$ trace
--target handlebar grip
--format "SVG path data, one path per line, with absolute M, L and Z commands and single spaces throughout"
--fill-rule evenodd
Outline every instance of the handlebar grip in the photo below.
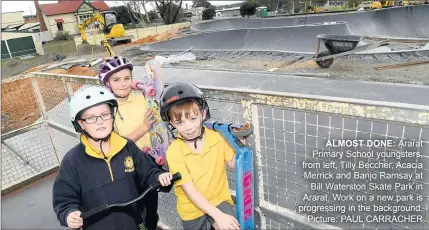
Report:
M 87 212 L 81 214 L 82 219 L 85 221 L 86 219 L 90 218 L 95 215 L 102 213 L 108 210 L 109 206 L 106 204 L 107 205 L 103 205 L 93 209 Z
M 173 183 L 181 179 L 181 176 L 180 172 L 176 172 L 178 173 L 173 174 L 171 182 Z M 158 181 L 154 183 L 151 186 L 152 190 L 155 190 L 161 187 L 162 186 L 160 182 Z
M 178 171 L 178 173 L 173 174 L 172 181 L 173 183 L 181 179 L 181 175 Z

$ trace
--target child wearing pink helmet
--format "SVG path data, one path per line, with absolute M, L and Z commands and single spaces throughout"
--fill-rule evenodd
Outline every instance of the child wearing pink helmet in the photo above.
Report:
M 100 66 L 98 75 L 100 82 L 112 92 L 118 102 L 118 118 L 115 122 L 115 131 L 121 135 L 130 139 L 135 142 L 138 147 L 142 149 L 145 146 L 151 147 L 149 131 L 154 122 L 152 111 L 150 110 L 145 97 L 139 93 L 133 93 L 132 82 L 132 76 L 133 64 L 127 59 L 121 56 L 107 57 Z M 158 204 L 158 193 L 154 191 L 146 195 L 144 203 L 142 204 L 146 210 L 146 216 L 145 220 L 146 226 L 149 230 L 156 229 L 159 216 L 157 212 Z M 156 160 L 151 157 L 154 161 Z

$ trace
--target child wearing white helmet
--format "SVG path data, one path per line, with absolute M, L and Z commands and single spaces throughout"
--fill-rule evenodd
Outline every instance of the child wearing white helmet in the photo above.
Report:
M 115 129 L 119 134 L 128 138 L 135 142 L 140 149 L 142 149 L 146 146 L 151 148 L 152 147 L 149 134 L 149 131 L 154 122 L 152 111 L 150 110 L 145 97 L 140 93 L 132 93 L 132 75 L 133 65 L 127 58 L 120 56 L 115 56 L 113 57 L 109 57 L 100 65 L 98 77 L 101 83 L 109 89 L 115 96 L 118 103 L 118 111 L 119 119 L 116 119 L 115 125 Z M 158 206 L 158 194 L 156 191 L 152 191 L 147 194 L 143 204 L 148 212 L 146 216 L 146 227 L 150 230 L 155 230 L 159 219 L 159 216 L 157 212 Z M 156 160 L 151 157 L 151 159 Z
M 160 170 L 154 162 L 138 148 L 135 142 L 121 136 L 112 130 L 118 105 L 117 101 L 110 91 L 102 87 L 89 87 L 75 93 L 70 102 L 70 109 L 71 121 L 76 131 L 81 133 L 80 143 L 66 153 L 61 163 L 58 174 L 53 185 L 53 208 L 61 225 L 76 229 L 82 227 L 83 223 L 80 212 L 85 212 L 103 205 L 132 200 L 140 195 L 141 188 L 158 181 L 164 186 L 170 186 L 172 177 L 171 173 Z M 139 229 L 133 218 L 125 213 L 113 212 L 95 222 L 85 223 L 85 229 Z

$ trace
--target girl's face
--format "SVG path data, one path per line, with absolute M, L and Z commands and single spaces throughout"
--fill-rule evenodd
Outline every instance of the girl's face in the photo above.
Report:
M 132 78 L 131 71 L 128 69 L 123 69 L 119 71 L 111 75 L 111 76 L 107 84 L 117 96 L 122 97 L 127 97 L 132 91 Z
M 100 104 L 102 105 L 95 106 L 85 111 L 81 116 L 80 120 L 77 121 L 83 129 L 96 139 L 101 139 L 106 137 L 112 132 L 113 128 L 113 123 L 112 121 L 113 115 L 110 108 L 107 104 Z

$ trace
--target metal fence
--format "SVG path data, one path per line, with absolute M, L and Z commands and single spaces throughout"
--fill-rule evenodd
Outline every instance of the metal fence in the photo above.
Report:
M 255 210 L 257 227 L 263 229 L 330 229 L 334 228 L 353 229 L 429 229 L 428 197 L 429 191 L 428 167 L 429 155 L 429 107 L 423 106 L 295 94 L 200 86 L 208 99 L 213 120 L 225 122 L 252 122 L 256 130 L 248 142 L 255 151 Z M 11 132 L 2 137 L 2 151 L 4 155 L 2 163 L 2 185 L 10 186 L 40 174 L 58 165 L 64 154 L 79 141 L 68 119 L 68 100 L 74 91 L 99 82 L 95 78 L 43 73 L 36 73 L 32 80 L 32 89 L 40 107 L 42 116 L 35 125 Z M 404 161 L 410 163 L 422 163 L 423 168 L 393 169 L 398 172 L 422 173 L 423 178 L 412 178 L 414 189 L 401 189 L 389 191 L 372 191 L 368 189 L 361 191 L 335 191 L 327 189 L 312 188 L 312 183 L 327 183 L 335 180 L 303 179 L 306 173 L 368 172 L 378 170 L 371 168 L 342 169 L 320 168 L 312 170 L 303 170 L 303 162 L 322 163 L 331 161 L 340 166 L 339 157 L 328 157 L 314 156 L 315 152 L 342 150 L 346 153 L 347 147 L 326 146 L 327 141 L 336 139 L 349 140 L 390 140 L 396 143 L 403 141 L 421 141 L 424 146 L 404 147 L 375 147 L 366 144 L 348 149 L 359 151 L 398 151 L 419 152 L 423 157 L 412 157 Z M 373 212 L 358 209 L 359 205 L 382 205 L 382 201 L 356 200 L 357 196 L 388 195 L 392 193 L 414 196 L 413 200 L 393 202 L 405 206 L 421 204 L 415 213 L 421 216 L 422 220 L 416 223 L 400 223 L 392 221 L 373 222 L 339 221 L 327 224 L 311 222 L 308 217 L 317 213 L 301 209 L 304 207 L 346 207 L 346 212 L 319 210 L 316 216 L 333 217 L 340 215 L 367 215 Z M 159 200 L 160 223 L 163 228 L 182 229 L 181 224 L 176 212 L 176 200 L 173 192 L 169 194 L 161 194 Z M 398 161 L 394 158 L 385 156 L 381 160 L 374 156 L 360 156 L 352 158 L 352 162 L 372 163 L 377 162 L 394 163 Z M 367 186 L 372 182 L 382 183 L 377 179 L 351 178 L 349 182 Z M 303 199 L 304 195 L 328 194 L 331 199 L 315 201 Z M 334 201 L 332 194 L 350 195 L 356 196 L 353 201 Z M 233 195 L 235 187 L 233 172 L 228 172 L 229 183 Z M 393 209 L 378 213 L 383 215 L 392 214 Z M 398 211 L 402 214 L 412 213 L 405 211 Z M 422 200 L 415 200 L 422 194 Z M 350 206 L 357 207 L 350 210 Z

